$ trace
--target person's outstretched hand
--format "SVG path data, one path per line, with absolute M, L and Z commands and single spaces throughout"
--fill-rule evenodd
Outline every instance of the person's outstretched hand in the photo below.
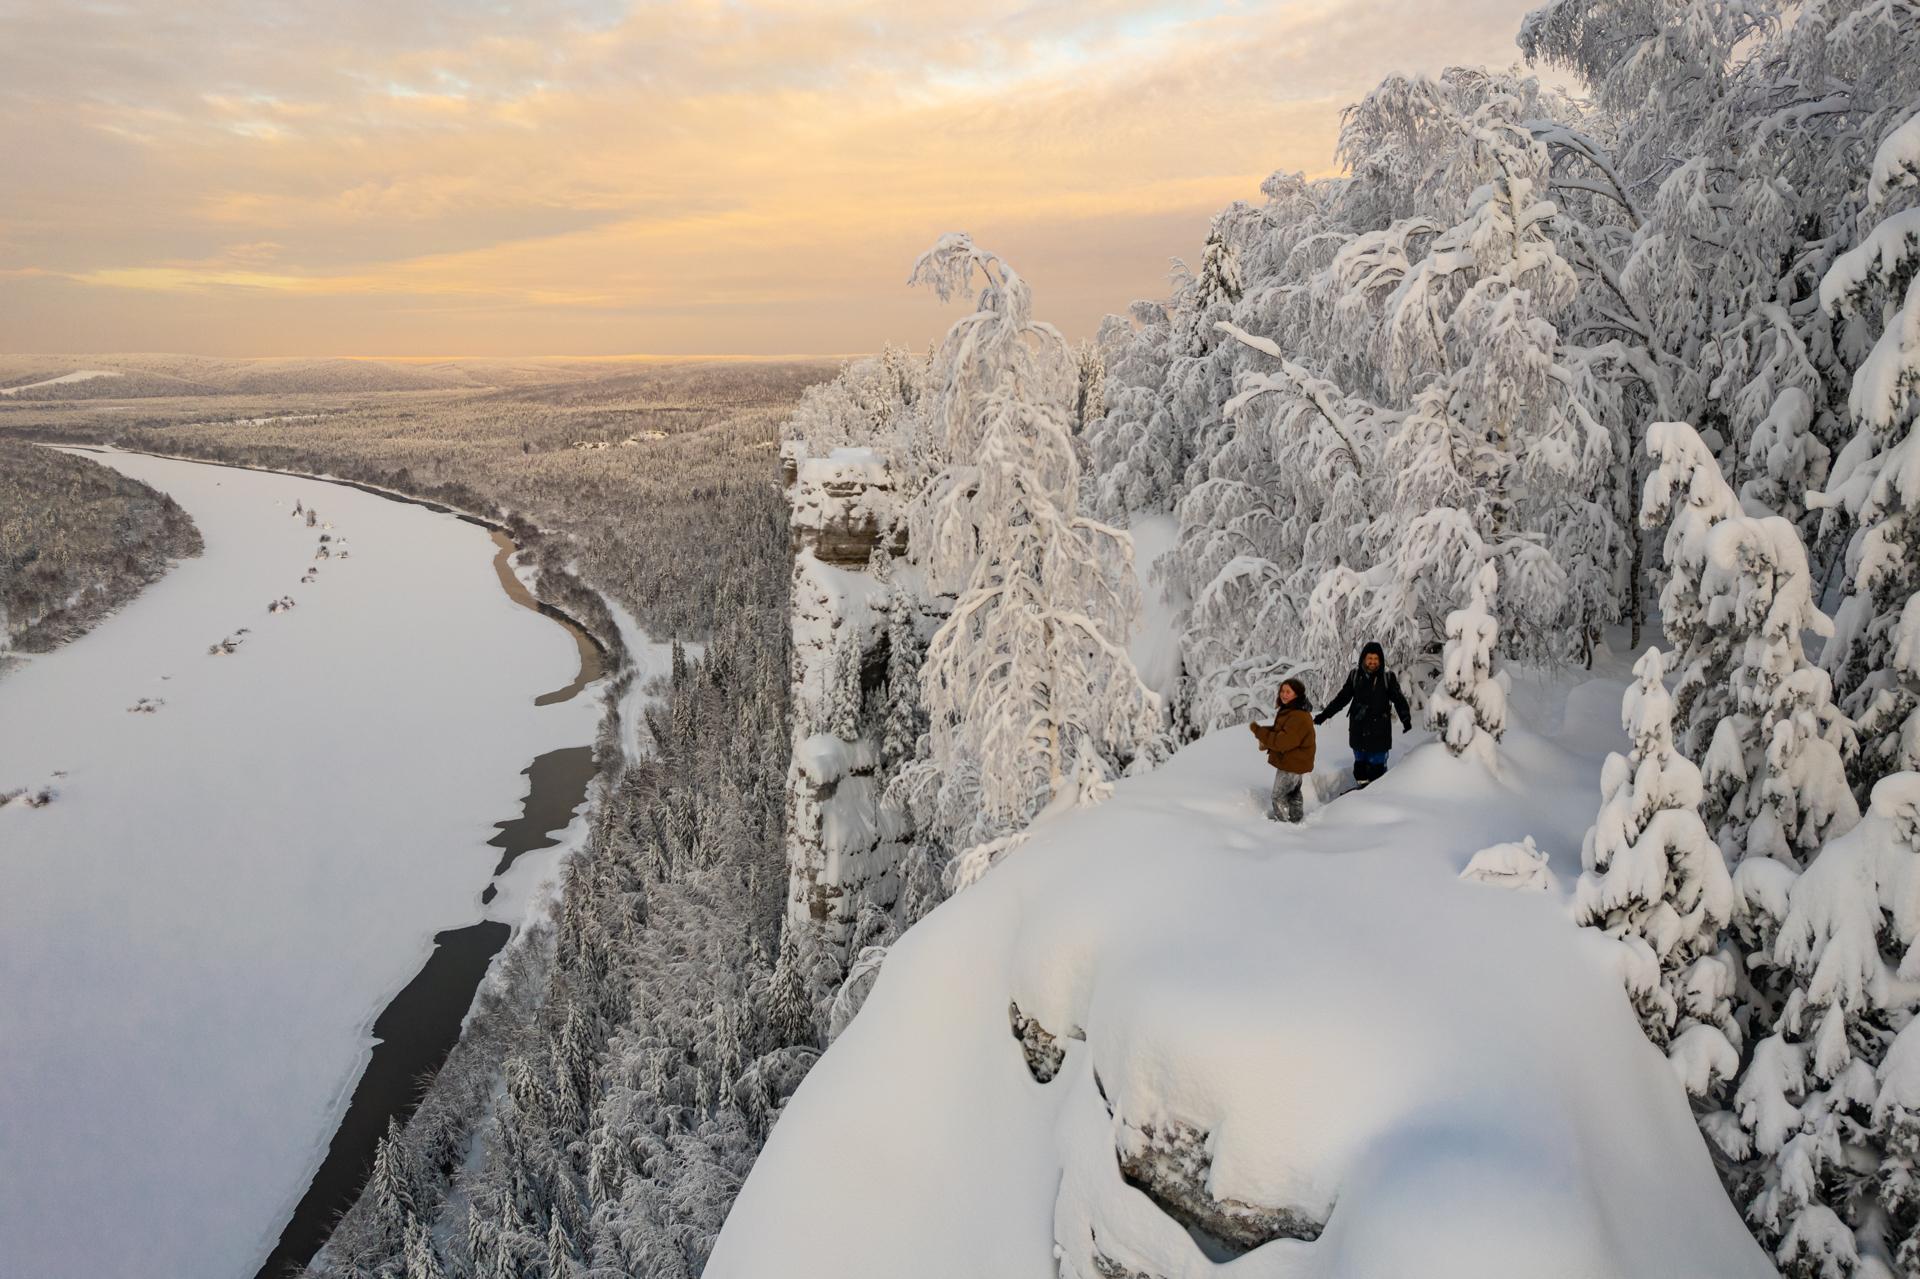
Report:
M 1411 723 L 1410 718 L 1403 717 L 1402 722 L 1403 728 L 1403 732 L 1411 732 Z
M 1318 725 L 1326 723 L 1326 717 L 1324 714 L 1314 715 L 1314 723 Z

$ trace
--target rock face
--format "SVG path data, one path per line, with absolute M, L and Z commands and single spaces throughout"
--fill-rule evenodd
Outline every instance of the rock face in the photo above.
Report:
M 1009 1002 L 1009 1018 L 1013 1036 L 1019 1042 L 1030 1074 L 1039 1083 L 1049 1083 L 1056 1077 L 1064 1060 L 1064 1050 L 1060 1047 L 1057 1037 L 1042 1027 L 1038 1021 L 1023 1015 L 1017 1003 Z
M 783 456 L 783 468 L 789 479 L 789 523 L 794 554 L 809 552 L 822 563 L 866 572 L 876 552 L 893 556 L 905 554 L 904 533 L 896 528 L 893 479 L 884 460 L 870 449 L 841 448 L 821 458 L 802 457 L 792 451 Z
M 788 779 L 787 859 L 789 870 L 788 923 L 804 929 L 844 965 L 853 924 L 863 903 L 890 908 L 899 892 L 898 867 L 906 851 L 904 817 L 883 799 L 877 733 L 880 693 L 886 667 L 886 604 L 889 588 L 874 569 L 905 553 L 904 535 L 896 533 L 893 481 L 883 460 L 868 449 L 839 449 L 822 458 L 808 458 L 791 444 L 783 455 L 794 561 L 791 612 L 794 751 Z

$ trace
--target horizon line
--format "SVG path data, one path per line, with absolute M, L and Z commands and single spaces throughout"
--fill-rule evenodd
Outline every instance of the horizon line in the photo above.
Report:
M 774 362 L 848 360 L 875 354 L 871 351 L 832 353 L 622 353 L 610 354 L 528 353 L 506 354 L 400 355 L 321 353 L 240 355 L 220 355 L 195 352 L 142 350 L 135 351 L 47 352 L 25 351 L 0 351 L 0 359 L 165 358 L 247 361 L 272 360 L 344 360 L 419 363 L 495 360 L 562 360 L 586 362 L 643 361 L 661 362 L 714 360 Z

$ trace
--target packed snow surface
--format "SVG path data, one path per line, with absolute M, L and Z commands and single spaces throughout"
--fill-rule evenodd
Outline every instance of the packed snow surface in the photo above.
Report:
M 561 626 L 509 601 L 494 574 L 488 533 L 451 517 L 322 482 L 114 453 L 99 459 L 174 496 L 195 519 L 207 546 L 91 634 L 0 679 L 0 790 L 53 785 L 53 803 L 0 810 L 0 1273 L 46 1279 L 133 1274 L 247 1279 L 273 1243 L 320 1159 L 370 1052 L 372 1018 L 424 963 L 436 931 L 474 923 L 497 851 L 486 846 L 495 822 L 517 813 L 529 760 L 546 750 L 593 741 L 596 696 L 535 709 L 532 699 L 575 673 L 576 644 Z M 290 515 L 297 500 L 320 515 L 316 527 Z
M 1399 753 L 1385 780 L 1317 807 L 1297 829 L 1264 819 L 1271 772 L 1242 726 L 1207 736 L 1153 774 L 1120 782 L 1107 803 L 1043 819 L 1028 843 L 917 926 L 891 951 L 868 1003 L 791 1101 L 727 1222 L 707 1278 L 935 1276 L 1051 1279 L 1063 1275 L 1465 1279 L 1771 1275 L 1720 1187 L 1673 1070 L 1640 1033 L 1602 938 L 1571 923 L 1564 894 L 1577 877 L 1580 836 L 1595 814 L 1601 755 L 1619 746 L 1619 681 L 1573 689 L 1518 686 L 1497 776 L 1432 744 Z M 1142 1149 L 1146 1132 L 1198 1134 L 1187 1171 L 1205 1198 L 1289 1213 L 1323 1228 L 1315 1239 L 1274 1238 L 1224 1264 L 1120 1170 L 1117 1151 Z M 1526 876 L 1528 892 L 1459 877 L 1479 851 L 1530 837 L 1553 865 Z M 1009 1003 L 1057 1039 L 1065 1057 L 1052 1081 L 1039 1083 L 1010 1024 Z M 1347 758 L 1333 723 L 1321 732 L 1323 785 Z
M 123 376 L 121 372 L 116 370 L 78 370 L 72 372 L 32 383 L 0 389 L 0 396 L 13 396 L 25 391 L 53 385 L 88 381 L 100 378 L 117 378 Z

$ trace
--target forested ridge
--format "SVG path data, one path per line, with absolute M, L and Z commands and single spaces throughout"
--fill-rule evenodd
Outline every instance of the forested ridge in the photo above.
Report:
M 174 561 L 199 554 L 202 540 L 190 517 L 168 496 L 81 457 L 38 448 L 0 437 L 0 661 L 9 649 L 24 653 L 44 652 L 85 632 L 160 576 Z

